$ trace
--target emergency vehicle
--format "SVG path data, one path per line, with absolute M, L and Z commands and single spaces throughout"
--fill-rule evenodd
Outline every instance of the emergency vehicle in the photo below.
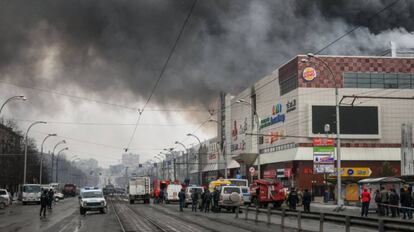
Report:
M 266 207 L 270 204 L 273 204 L 274 207 L 277 208 L 281 206 L 285 199 L 285 193 L 284 188 L 282 184 L 275 180 L 269 179 L 260 179 L 258 180 L 254 180 L 250 187 L 250 191 L 251 195 L 252 203 L 261 207 Z

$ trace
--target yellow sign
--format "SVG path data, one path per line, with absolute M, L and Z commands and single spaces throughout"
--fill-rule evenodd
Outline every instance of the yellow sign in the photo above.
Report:
M 341 168 L 341 176 L 344 177 L 367 177 L 371 176 L 372 172 L 372 171 L 370 168 L 366 167 L 351 167 L 347 168 Z M 332 175 L 336 176 L 336 173 Z
M 303 71 L 303 79 L 307 81 L 312 81 L 316 78 L 317 74 L 315 69 L 312 67 L 306 67 Z

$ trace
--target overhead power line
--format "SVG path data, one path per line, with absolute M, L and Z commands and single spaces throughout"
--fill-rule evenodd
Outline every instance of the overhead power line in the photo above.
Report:
M 129 148 L 135 135 L 137 127 L 140 122 L 142 115 L 143 112 L 145 111 L 148 104 L 152 98 L 164 74 L 173 55 L 179 41 L 182 35 L 185 28 L 188 23 L 195 8 L 197 1 L 198 0 L 194 0 L 192 4 L 189 12 L 183 23 L 179 32 L 169 53 L 163 65 L 160 73 L 151 91 L 149 96 L 146 101 L 143 107 L 139 110 L 139 114 L 137 119 L 135 128 L 134 129 L 125 151 L 128 151 Z

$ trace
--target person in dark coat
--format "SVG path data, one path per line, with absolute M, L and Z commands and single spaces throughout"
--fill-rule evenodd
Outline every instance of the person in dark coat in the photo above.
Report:
M 178 195 L 179 201 L 179 206 L 181 213 L 183 210 L 183 209 L 185 201 L 186 196 L 184 188 L 183 190 L 182 188 Z
M 411 219 L 413 218 L 413 213 L 411 208 L 413 207 L 413 197 L 412 186 L 409 186 L 407 192 L 407 204 L 409 208 L 410 209 L 407 209 L 408 218 Z
M 396 192 L 395 189 L 391 189 L 391 191 L 389 197 L 389 203 L 391 206 L 391 212 L 392 216 L 390 217 L 396 217 L 397 211 L 399 210 L 398 205 L 400 201 L 400 198 Z
M 310 213 L 310 205 L 312 198 L 311 194 L 309 193 L 308 189 L 305 189 L 303 194 L 303 198 L 302 200 L 303 204 L 304 212 Z
M 204 200 L 203 198 L 204 206 L 204 211 L 205 213 L 209 213 L 210 209 L 211 201 L 211 194 L 209 190 L 207 189 L 204 195 Z
M 40 200 L 40 207 L 41 205 L 40 212 L 40 218 L 42 218 L 42 214 L 43 214 L 43 218 L 46 218 L 46 209 L 48 205 L 48 191 L 46 190 L 45 189 L 41 195 Z
M 53 189 L 50 189 L 48 192 L 48 208 L 51 209 L 52 209 L 52 205 L 54 197 L 54 193 Z
M 216 188 L 215 188 L 213 196 L 213 208 L 215 212 L 218 212 L 219 210 L 219 205 L 220 193 L 218 189 Z
M 403 188 L 401 188 L 400 191 L 400 198 L 401 210 L 403 214 L 403 219 L 406 219 L 408 215 L 409 218 L 408 210 L 408 207 L 411 207 L 411 197 L 408 192 Z
M 379 190 L 377 189 L 375 192 L 375 194 L 374 199 L 377 206 L 377 212 L 378 216 L 379 216 L 383 215 L 381 213 L 381 195 Z
M 298 200 L 298 196 L 294 188 L 291 188 L 291 190 L 288 196 L 289 209 L 293 211 L 296 211 L 296 207 Z
M 389 214 L 389 208 L 388 206 L 389 202 L 389 198 L 390 194 L 388 190 L 383 187 L 381 187 L 380 196 L 381 194 L 381 209 L 380 207 L 381 215 L 384 216 L 388 216 Z
M 164 203 L 164 188 L 160 190 L 159 204 L 160 203 Z
M 204 210 L 205 202 L 204 200 L 205 194 L 207 190 L 208 189 L 204 189 L 204 190 L 200 195 L 200 201 L 201 199 L 200 209 L 199 207 L 200 211 L 203 211 Z
M 192 210 L 193 212 L 197 212 L 197 211 L 198 202 L 199 194 L 196 190 L 197 189 L 193 189 L 193 191 L 191 195 L 192 203 Z

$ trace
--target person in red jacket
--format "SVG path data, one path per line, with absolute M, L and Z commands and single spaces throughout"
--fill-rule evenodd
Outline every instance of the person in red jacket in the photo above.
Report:
M 361 210 L 361 217 L 363 217 L 365 215 L 367 218 L 369 209 L 369 204 L 371 199 L 371 195 L 365 187 L 361 196 L 362 207 Z

